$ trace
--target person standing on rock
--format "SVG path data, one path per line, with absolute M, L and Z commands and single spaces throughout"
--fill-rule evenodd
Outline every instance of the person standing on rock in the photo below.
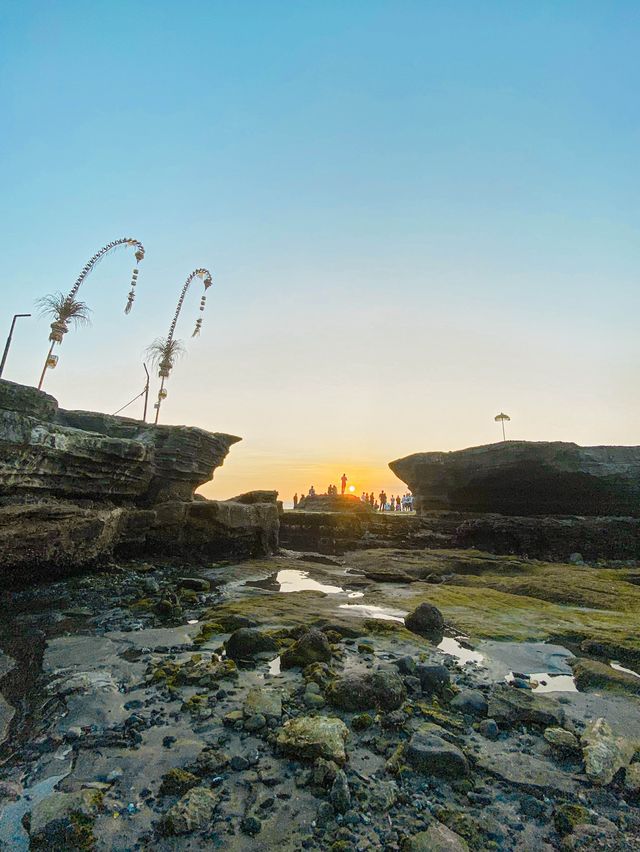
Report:
M 386 499 L 386 495 L 384 491 L 381 491 L 379 495 L 380 507 L 380 511 L 384 512 L 385 511 Z
M 296 509 L 298 504 L 298 497 L 297 493 L 295 493 L 293 499 L 293 508 Z
M 347 482 L 348 480 L 345 472 L 340 479 L 341 483 L 341 494 L 344 495 L 345 493 Z
M 400 512 L 401 510 L 401 498 L 398 494 L 396 497 L 396 511 Z
M 373 508 L 375 504 L 375 499 L 374 494 L 372 491 L 369 496 L 369 501 L 372 508 Z

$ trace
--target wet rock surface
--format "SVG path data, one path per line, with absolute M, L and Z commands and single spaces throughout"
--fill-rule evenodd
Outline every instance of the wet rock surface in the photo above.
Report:
M 386 552 L 417 578 L 410 584 L 349 583 L 365 555 L 321 565 L 296 555 L 237 563 L 176 564 L 170 559 L 112 564 L 108 571 L 3 594 L 0 602 L 0 691 L 13 712 L 0 753 L 0 847 L 18 851 L 33 848 L 155 849 L 297 850 L 492 850 L 635 849 L 640 839 L 640 750 L 631 733 L 640 729 L 640 703 L 636 694 L 596 689 L 576 693 L 566 646 L 521 638 L 502 641 L 508 615 L 493 617 L 490 583 L 526 585 L 528 607 L 534 591 L 548 596 L 554 572 L 543 564 L 473 553 L 411 555 Z M 624 608 L 629 569 L 566 565 L 562 573 L 562 595 L 602 594 L 599 609 L 565 603 L 552 610 L 557 636 L 569 619 L 574 638 L 583 624 L 591 641 L 617 641 L 615 660 L 625 648 L 632 669 L 631 607 Z M 439 642 L 405 629 L 403 617 L 427 599 L 443 614 L 445 637 Z M 452 575 L 470 585 L 431 584 L 427 575 Z M 459 623 L 487 627 L 481 636 L 460 634 Z M 290 669 L 280 665 L 287 652 L 302 654 Z M 521 631 L 527 615 L 512 623 Z

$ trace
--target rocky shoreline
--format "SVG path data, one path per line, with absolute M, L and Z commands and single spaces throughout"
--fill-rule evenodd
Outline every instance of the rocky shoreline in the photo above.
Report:
M 170 559 L 112 564 L 107 571 L 3 594 L 0 632 L 2 691 L 14 714 L 6 726 L 0 768 L 0 842 L 6 849 L 185 849 L 438 850 L 638 849 L 640 841 L 640 708 L 633 660 L 639 660 L 635 567 L 556 566 L 584 592 L 580 602 L 558 604 L 533 595 L 571 595 L 570 583 L 552 591 L 553 568 L 542 563 L 473 552 L 373 550 L 333 557 L 292 552 L 261 560 L 184 566 Z M 492 623 L 491 585 L 510 576 L 521 585 L 502 595 L 560 609 L 575 619 L 563 642 L 545 640 L 536 618 Z M 595 660 L 597 634 L 584 603 L 608 584 L 606 631 L 626 662 L 613 669 L 609 647 Z M 472 613 L 471 597 L 479 593 L 484 613 Z M 575 671 L 579 662 L 599 665 L 597 672 Z M 452 603 L 444 593 L 470 596 Z

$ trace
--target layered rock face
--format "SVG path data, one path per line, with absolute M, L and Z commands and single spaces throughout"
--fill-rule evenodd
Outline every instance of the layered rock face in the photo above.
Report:
M 508 441 L 454 452 L 419 453 L 389 463 L 390 468 L 413 491 L 418 512 L 447 509 L 457 511 L 486 512 L 524 516 L 547 515 L 640 516 L 640 447 L 581 447 L 573 443 Z
M 64 569 L 81 566 L 119 550 L 179 552 L 186 556 L 262 555 L 276 548 L 279 522 L 275 491 L 240 496 L 237 501 L 194 501 L 195 488 L 210 480 L 238 437 L 185 426 L 157 426 L 99 413 L 61 410 L 54 398 L 35 389 L 0 380 L 0 555 L 4 569 Z

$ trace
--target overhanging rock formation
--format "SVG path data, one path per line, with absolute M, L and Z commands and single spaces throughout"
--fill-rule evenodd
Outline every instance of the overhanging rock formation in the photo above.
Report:
M 468 512 L 486 512 L 520 516 L 571 515 L 640 517 L 640 447 L 619 447 L 613 446 L 581 447 L 573 443 L 508 441 L 451 452 L 418 453 L 392 462 L 388 466 L 413 491 L 418 512 L 445 510 Z
M 212 478 L 238 437 L 185 426 L 150 425 L 131 419 L 90 412 L 61 410 L 53 397 L 28 387 L 0 380 L 0 556 L 3 576 L 9 571 L 75 568 L 121 551 L 179 553 L 186 557 L 263 555 L 277 546 L 279 519 L 275 492 L 261 492 L 252 500 L 243 494 L 237 502 L 194 500 L 195 489 Z

